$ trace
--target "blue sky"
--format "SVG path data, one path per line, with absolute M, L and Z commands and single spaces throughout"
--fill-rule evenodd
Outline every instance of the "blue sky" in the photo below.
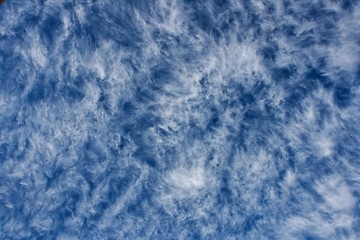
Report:
M 172 0 L 146 1 L 29 1 L 9 0 L 0 5 L 0 239 L 360 239 L 359 165 L 360 127 L 359 93 L 360 61 L 360 6 L 357 1 L 313 1 L 267 0 L 180 1 Z

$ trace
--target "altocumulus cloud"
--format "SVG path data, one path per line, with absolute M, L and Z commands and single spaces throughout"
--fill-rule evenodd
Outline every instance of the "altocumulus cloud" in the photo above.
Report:
M 360 239 L 360 119 L 360 47 L 360 3 L 352 0 L 309 1 L 275 0 L 206 0 L 95 1 L 39 0 L 31 1 L 9 0 L 0 5 L 0 239 Z

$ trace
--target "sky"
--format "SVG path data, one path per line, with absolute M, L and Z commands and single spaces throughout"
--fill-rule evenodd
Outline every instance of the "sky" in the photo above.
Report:
M 32 1 L 6 0 L 0 7 L 0 239 L 305 239 L 360 239 L 360 2 L 355 0 L 306 0 L 302 1 L 280 0 L 148 0 L 36 0 Z

